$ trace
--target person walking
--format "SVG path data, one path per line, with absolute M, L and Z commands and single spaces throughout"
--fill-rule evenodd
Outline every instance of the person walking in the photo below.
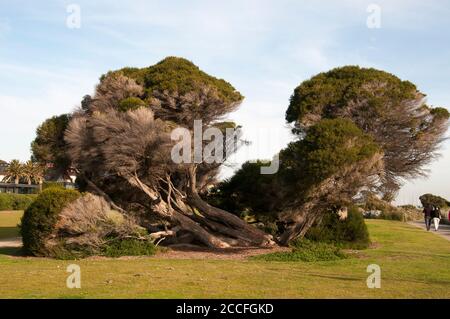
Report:
M 441 215 L 440 207 L 434 206 L 434 209 L 432 211 L 431 217 L 434 224 L 435 231 L 438 231 L 440 220 L 442 216 Z
M 426 205 L 428 206 L 425 206 L 423 211 L 424 215 L 425 224 L 427 231 L 429 231 L 431 226 L 431 221 L 432 209 L 430 205 Z

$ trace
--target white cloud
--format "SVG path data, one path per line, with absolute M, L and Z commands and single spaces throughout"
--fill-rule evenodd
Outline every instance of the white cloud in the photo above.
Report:
M 27 160 L 30 156 L 30 143 L 34 139 L 36 128 L 46 119 L 54 115 L 58 115 L 72 111 L 80 102 L 83 96 L 93 91 L 94 84 L 97 77 L 93 77 L 74 70 L 65 72 L 63 69 L 60 73 L 54 73 L 46 70 L 22 67 L 14 65 L 0 65 L 0 70 L 6 70 L 13 71 L 25 78 L 24 74 L 33 79 L 33 86 L 39 88 L 32 94 L 26 94 L 27 88 L 22 89 L 20 94 L 8 94 L 3 87 L 0 93 L 0 159 L 9 160 L 16 158 L 23 160 Z

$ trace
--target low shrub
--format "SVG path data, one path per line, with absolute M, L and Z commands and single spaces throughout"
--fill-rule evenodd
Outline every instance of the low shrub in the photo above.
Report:
M 3 210 L 26 210 L 37 197 L 37 195 L 27 194 L 0 193 L 0 211 Z
M 31 194 L 27 195 L 23 194 L 13 194 L 13 210 L 26 210 L 34 201 L 38 196 L 39 195 Z
M 364 212 L 364 217 L 368 219 L 383 219 L 387 220 L 408 221 L 417 219 L 417 216 L 420 215 L 415 207 L 410 205 L 397 207 L 386 201 L 377 197 L 377 196 L 371 194 L 366 197 L 364 205 L 361 206 L 361 208 Z
M 359 212 L 357 207 L 350 207 L 348 210 L 347 218 L 343 220 L 340 220 L 338 215 L 334 213 L 327 213 L 320 222 L 315 224 L 308 231 L 305 236 L 306 239 L 317 242 L 333 243 L 335 245 L 341 247 L 357 249 L 366 249 L 370 243 L 369 233 L 362 214 Z
M 25 211 L 21 221 L 21 227 L 20 229 L 22 237 L 24 251 L 28 254 L 39 256 L 46 256 L 51 255 L 46 244 L 48 237 L 52 235 L 60 213 L 65 206 L 76 199 L 81 195 L 78 191 L 55 188 L 50 188 L 43 191 L 29 207 Z
M 45 181 L 42 185 L 42 190 L 45 190 L 50 188 L 54 188 L 65 189 L 64 183 L 63 182 L 59 182 Z
M 5 210 L 12 210 L 12 197 L 8 194 L 0 193 L 0 211 Z
M 382 212 L 378 218 L 379 219 L 389 220 L 404 221 L 405 217 L 404 218 L 404 213 L 400 211 L 396 211 L 392 212 Z
M 112 210 L 109 204 L 101 197 L 88 193 L 82 195 L 77 191 L 52 187 L 43 191 L 32 205 L 26 210 L 22 219 L 21 230 L 25 252 L 32 255 L 50 257 L 61 259 L 77 259 L 95 255 L 101 255 L 113 257 L 128 255 L 153 255 L 156 248 L 145 229 L 137 224 L 134 219 L 117 211 Z
M 342 252 L 340 248 L 332 244 L 321 242 L 317 242 L 306 239 L 302 239 L 291 244 L 292 250 L 291 252 L 279 252 L 252 257 L 257 260 L 271 261 L 292 262 L 299 261 L 310 262 L 339 260 L 347 258 L 347 255 Z
M 147 256 L 154 255 L 157 249 L 153 242 L 147 240 L 129 239 L 123 239 L 121 240 L 114 240 L 106 245 L 103 250 L 103 255 L 109 257 L 134 256 Z

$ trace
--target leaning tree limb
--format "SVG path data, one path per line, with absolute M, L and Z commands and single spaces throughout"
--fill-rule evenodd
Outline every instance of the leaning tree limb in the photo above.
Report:
M 214 221 L 222 223 L 229 228 L 228 234 L 232 233 L 240 238 L 259 246 L 270 246 L 275 244 L 271 235 L 264 232 L 250 225 L 239 217 L 221 209 L 210 205 L 200 197 L 197 191 L 196 184 L 196 167 L 191 167 L 188 172 L 189 179 L 189 183 L 187 200 L 188 204 L 198 209 L 205 217 Z M 225 230 L 222 226 L 221 230 Z
M 206 245 L 212 248 L 228 248 L 230 245 L 207 231 L 189 217 L 179 212 L 172 208 L 161 198 L 157 192 L 141 181 L 136 174 L 134 176 L 130 175 L 126 177 L 127 181 L 132 185 L 137 187 L 143 191 L 151 200 L 150 206 L 153 212 L 160 216 L 160 217 L 178 225 L 184 230 L 188 231 L 194 235 L 194 237 Z
M 80 172 L 80 176 L 85 180 L 89 187 L 93 189 L 98 195 L 102 197 L 109 203 L 111 207 L 118 211 L 122 213 L 126 213 L 126 211 L 116 204 L 115 203 L 109 196 L 87 177 L 84 173 Z

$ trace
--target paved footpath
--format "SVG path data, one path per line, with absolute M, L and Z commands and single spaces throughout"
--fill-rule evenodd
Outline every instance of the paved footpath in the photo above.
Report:
M 429 233 L 430 232 L 434 233 L 450 241 L 450 225 L 445 225 L 441 223 L 439 226 L 439 228 L 437 232 L 436 230 L 435 232 L 433 222 L 431 226 Z M 415 221 L 411 222 L 409 222 L 407 223 L 423 229 L 426 231 L 426 229 L 424 221 Z
M 23 246 L 22 245 L 22 242 L 21 237 L 14 237 L 16 238 L 12 238 L 0 239 L 0 248 L 19 247 Z

